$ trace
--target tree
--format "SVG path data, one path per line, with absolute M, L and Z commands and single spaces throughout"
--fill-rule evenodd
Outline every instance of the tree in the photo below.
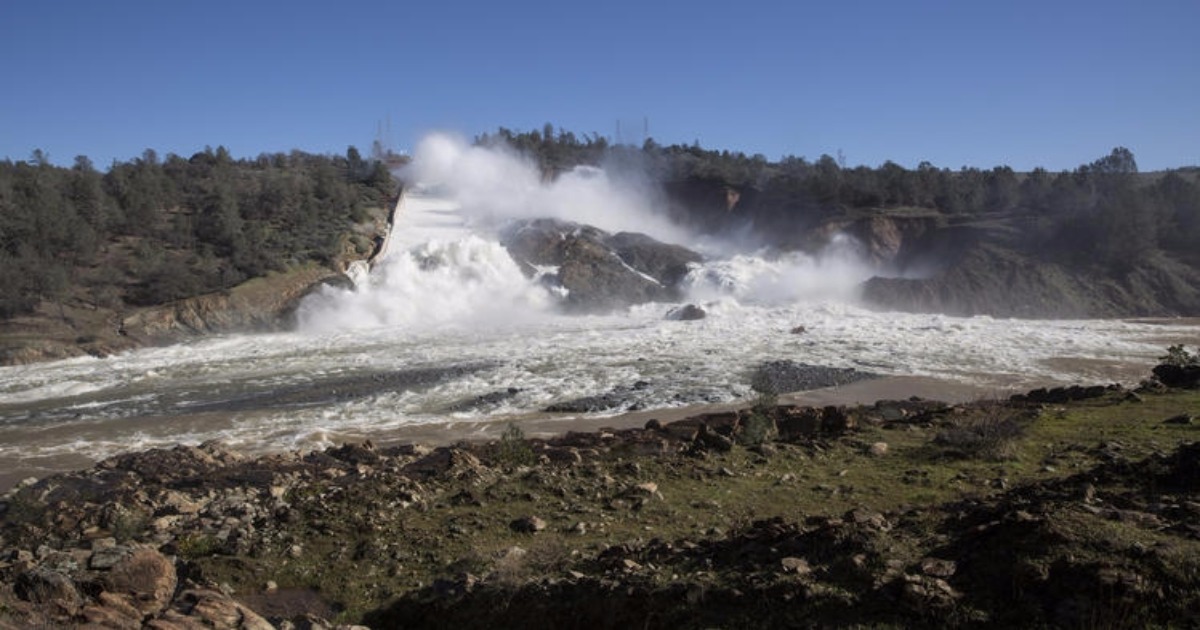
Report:
M 1124 147 L 1115 147 L 1109 155 L 1095 161 L 1090 164 L 1090 170 L 1095 173 L 1102 174 L 1124 174 L 1126 175 L 1138 173 L 1138 168 L 1133 153 L 1128 149 Z

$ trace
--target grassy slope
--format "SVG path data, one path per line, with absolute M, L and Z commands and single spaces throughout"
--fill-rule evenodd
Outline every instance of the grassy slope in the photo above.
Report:
M 206 554 L 202 543 L 192 557 L 203 576 L 230 584 L 241 593 L 255 593 L 268 578 L 287 589 L 318 591 L 350 620 L 405 594 L 413 594 L 439 578 L 454 579 L 466 572 L 515 587 L 531 580 L 597 574 L 596 556 L 612 546 L 642 547 L 649 541 L 711 541 L 747 529 L 753 521 L 775 517 L 800 524 L 815 517 L 836 517 L 855 509 L 928 518 L 931 526 L 944 516 L 919 510 L 958 501 L 1002 496 L 1006 488 L 1053 482 L 1100 464 L 1117 452 L 1131 460 L 1167 451 L 1200 435 L 1197 426 L 1163 424 L 1163 419 L 1185 411 L 1200 412 L 1200 392 L 1172 392 L 1133 403 L 1107 399 L 1045 409 L 1023 422 L 1027 432 L 1004 459 L 957 457 L 933 441 L 938 433 L 964 417 L 996 412 L 978 409 L 952 410 L 932 422 L 869 424 L 847 437 L 808 445 L 785 445 L 768 458 L 740 447 L 722 455 L 637 457 L 615 451 L 570 469 L 537 467 L 508 474 L 487 466 L 459 480 L 433 479 L 420 484 L 397 480 L 347 485 L 334 481 L 310 484 L 288 499 L 303 512 L 280 538 L 279 547 L 254 558 Z M 1162 535 L 1095 516 L 1073 513 L 1056 527 L 1077 528 L 1106 543 L 1156 545 Z M 640 583 L 663 586 L 681 580 L 718 585 L 728 577 L 699 566 L 638 566 Z M 945 534 L 916 527 L 889 541 L 890 559 L 911 565 L 943 542 Z M 548 528 L 537 534 L 514 533 L 508 523 L 528 514 L 544 518 Z M 1200 555 L 1200 542 L 1173 540 L 1171 557 L 1190 559 L 1190 571 Z M 654 481 L 661 496 L 639 496 L 636 484 Z M 885 456 L 871 456 L 866 449 L 877 441 L 890 445 Z M 293 559 L 284 551 L 293 541 L 302 542 L 305 553 Z M 514 545 L 529 552 L 519 559 L 504 558 Z M 859 417 L 870 418 L 875 412 L 867 408 Z

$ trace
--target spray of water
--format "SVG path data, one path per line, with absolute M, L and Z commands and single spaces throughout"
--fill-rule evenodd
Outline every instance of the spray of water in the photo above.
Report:
M 507 322 L 523 321 L 548 311 L 554 302 L 554 296 L 536 281 L 526 277 L 499 243 L 472 234 L 453 241 L 428 241 L 391 257 L 375 270 L 368 282 L 351 290 L 328 287 L 304 301 L 297 315 L 300 330 L 315 332 L 329 332 L 346 329 L 396 327 L 411 331 L 429 331 L 452 327 L 467 328 L 481 326 L 496 328 Z
M 751 254 L 738 254 L 710 261 L 693 269 L 685 280 L 688 297 L 695 301 L 709 301 L 732 297 L 740 302 L 775 306 L 803 303 L 828 302 L 854 302 L 858 297 L 858 287 L 874 273 L 861 254 L 859 244 L 850 237 L 839 234 L 822 250 L 813 256 L 801 252 L 771 253 L 761 250 Z
M 666 242 L 685 243 L 693 239 L 688 231 L 672 223 L 658 211 L 652 197 L 639 183 L 628 178 L 618 179 L 605 170 L 586 167 L 574 169 L 548 181 L 529 160 L 504 146 L 470 146 L 459 138 L 445 134 L 434 134 L 422 139 L 414 154 L 414 160 L 403 175 L 406 180 L 436 186 L 460 204 L 463 213 L 479 224 L 491 227 L 513 219 L 553 218 L 578 222 L 612 232 L 627 231 L 644 233 Z
M 850 237 L 837 237 L 818 255 L 737 250 L 738 240 L 699 239 L 655 209 L 664 207 L 630 174 L 612 178 L 605 169 L 580 167 L 547 180 L 531 162 L 508 148 L 472 146 L 453 136 L 435 133 L 422 140 L 403 176 L 414 190 L 396 219 L 389 254 L 365 282 L 359 281 L 355 290 L 327 288 L 304 301 L 298 315 L 301 330 L 318 332 L 394 326 L 406 330 L 439 330 L 449 327 L 494 328 L 548 316 L 561 297 L 523 273 L 494 236 L 506 223 L 520 219 L 553 218 L 591 225 L 611 232 L 626 231 L 646 233 L 662 241 L 698 247 L 709 254 L 709 261 L 692 270 L 684 284 L 691 301 L 730 299 L 748 303 L 778 305 L 819 301 L 852 301 L 856 286 L 872 274 Z

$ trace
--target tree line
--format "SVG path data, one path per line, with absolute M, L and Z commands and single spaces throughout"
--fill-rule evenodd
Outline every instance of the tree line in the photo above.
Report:
M 300 152 L 264 154 L 252 159 L 234 159 L 223 146 L 184 158 L 172 153 L 161 159 L 153 149 L 128 162 L 114 162 L 106 172 L 100 172 L 85 155 L 77 157 L 71 167 L 55 167 L 40 150 L 27 161 L 0 161 L 0 319 L 31 312 L 43 301 L 74 301 L 107 308 L 158 303 L 231 287 L 247 279 L 308 261 L 331 262 L 346 244 L 342 240 L 352 224 L 365 220 L 368 208 L 386 206 L 398 190 L 384 163 L 363 158 L 353 146 L 343 155 L 317 155 Z
M 848 166 L 826 154 L 813 161 L 791 155 L 774 162 L 763 156 L 701 148 L 700 144 L 663 146 L 648 138 L 641 147 L 609 144 L 597 134 L 580 137 L 547 124 L 541 131 L 520 133 L 502 128 L 497 134 L 481 136 L 477 141 L 487 143 L 504 142 L 529 155 L 550 175 L 578 164 L 620 164 L 631 160 L 687 203 L 675 204 L 677 217 L 713 233 L 751 223 L 764 237 L 795 231 L 827 219 L 854 213 L 885 212 L 903 208 L 921 209 L 957 221 L 1002 217 L 1021 231 L 1015 240 L 1044 258 L 1058 258 L 1077 265 L 1100 265 L 1121 271 L 1159 252 L 1166 252 L 1200 265 L 1200 169 L 1195 167 L 1140 174 L 1133 152 L 1123 147 L 1075 169 L 1052 173 L 1042 168 L 1020 173 L 1005 165 L 986 169 L 969 167 L 953 170 L 922 161 L 914 170 L 889 161 L 878 167 Z M 711 201 L 722 189 L 736 193 L 739 200 L 733 209 L 722 203 L 699 203 L 685 193 L 706 190 Z

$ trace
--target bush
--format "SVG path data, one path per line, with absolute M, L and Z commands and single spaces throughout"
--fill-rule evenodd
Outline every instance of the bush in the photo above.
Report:
M 513 423 L 509 422 L 506 427 L 499 441 L 495 446 L 495 458 L 497 463 L 506 468 L 514 468 L 531 465 L 534 461 L 534 452 L 526 440 L 523 431 Z
M 975 413 L 957 421 L 950 427 L 938 433 L 934 440 L 935 444 L 943 446 L 951 453 L 963 457 L 1001 460 L 1015 458 L 1018 443 L 1024 432 L 1024 428 L 1018 420 L 1017 411 L 1008 407 L 997 401 L 978 402 L 973 408 Z
M 1169 365 L 1177 367 L 1184 367 L 1200 365 L 1200 354 L 1193 354 L 1188 352 L 1183 344 L 1176 344 L 1168 347 L 1166 355 L 1158 358 L 1161 364 Z

